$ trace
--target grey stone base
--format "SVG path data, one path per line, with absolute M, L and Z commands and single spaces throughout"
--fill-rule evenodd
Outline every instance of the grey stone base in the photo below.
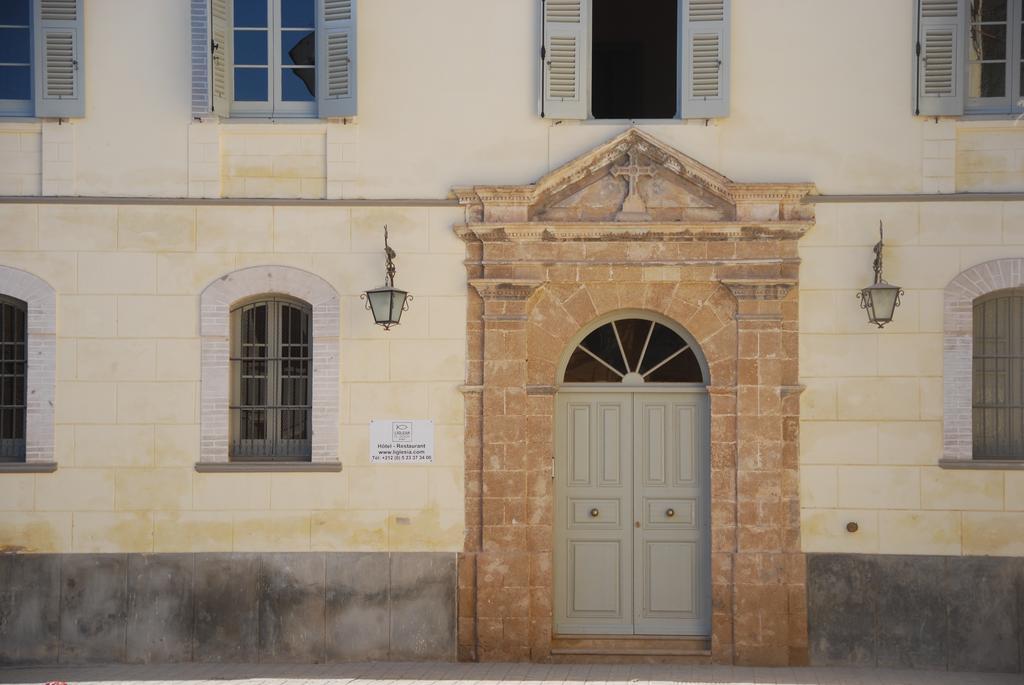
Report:
M 808 596 L 810 655 L 814 665 L 847 665 L 963 671 L 1024 672 L 1024 558 L 855 555 L 808 555 Z
M 0 555 L 0 665 L 109 662 L 158 663 L 190 661 L 308 663 L 385 660 L 454 660 L 456 652 L 456 554 L 443 553 L 211 553 L 207 554 L 132 554 Z

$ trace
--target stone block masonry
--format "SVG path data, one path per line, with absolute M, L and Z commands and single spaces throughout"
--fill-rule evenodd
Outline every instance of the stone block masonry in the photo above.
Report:
M 265 553 L 0 555 L 0 665 L 111 663 L 233 662 L 242 663 L 321 663 L 380 660 L 452 661 L 456 654 L 456 555 L 449 553 L 367 553 Z

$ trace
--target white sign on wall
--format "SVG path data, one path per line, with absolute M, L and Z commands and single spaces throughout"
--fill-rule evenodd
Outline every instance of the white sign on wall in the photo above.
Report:
M 371 420 L 370 425 L 370 463 L 432 463 L 434 456 L 434 424 L 432 420 Z

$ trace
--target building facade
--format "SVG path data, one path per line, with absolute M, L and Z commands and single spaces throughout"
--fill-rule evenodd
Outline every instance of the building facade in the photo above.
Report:
M 1024 667 L 1024 139 L 1020 126 L 1022 5 L 1018 0 L 661 0 L 640 4 L 592 0 L 6 0 L 0 17 L 0 663 L 215 661 L 315 662 L 373 659 L 708 662 L 764 665 L 845 664 L 1020 672 Z M 414 296 L 397 327 L 377 327 L 361 295 L 385 282 L 385 225 L 400 287 Z M 873 282 L 876 254 L 883 278 L 903 288 L 891 324 L 873 326 L 856 296 Z

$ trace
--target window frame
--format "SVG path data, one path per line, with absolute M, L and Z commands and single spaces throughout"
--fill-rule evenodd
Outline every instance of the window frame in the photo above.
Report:
M 684 60 L 686 56 L 685 45 L 685 13 L 684 0 L 676 0 L 676 50 L 674 99 L 675 111 L 672 117 L 599 118 L 594 115 L 593 106 L 594 72 L 594 51 L 596 43 L 594 39 L 594 24 L 596 17 L 595 4 L 594 0 L 583 0 L 589 3 L 587 34 L 586 77 L 587 118 L 583 121 L 600 123 L 630 121 L 637 122 L 658 122 L 677 121 L 682 119 L 682 102 L 684 91 Z
M 985 375 L 994 372 L 986 368 L 978 371 L 979 360 L 987 367 L 989 361 L 1007 359 L 1006 376 L 1013 378 L 1013 360 L 1020 364 L 1024 363 L 1024 311 L 1024 288 L 1007 288 L 990 292 L 975 298 L 972 305 L 972 456 L 976 459 L 1024 462 L 1024 444 L 1019 445 L 1017 454 L 1012 454 L 1012 449 L 1006 450 L 1007 454 L 997 454 L 1002 451 L 978 446 L 983 440 L 976 431 L 979 423 L 979 412 L 986 412 L 1003 410 L 1007 412 L 1007 427 L 1013 424 L 1013 410 L 1024 411 L 1024 407 L 1011 405 L 1010 392 L 1002 401 L 988 402 L 979 398 L 979 375 L 984 386 L 988 385 Z M 1003 353 L 979 352 L 979 329 L 985 329 L 984 323 L 979 327 L 979 307 L 1006 299 L 1011 303 L 1006 321 L 996 318 L 997 327 L 1006 327 L 1008 341 L 1012 344 L 1014 337 L 1019 341 L 1015 355 L 1012 348 Z M 996 430 L 998 442 L 1013 443 L 1013 437 Z M 1017 304 L 1018 316 L 1014 319 L 1013 304 Z M 1018 388 L 1018 396 L 1023 392 Z M 983 415 L 982 421 L 988 421 Z
M 11 25 L 0 25 L 0 28 L 27 28 L 29 40 L 29 60 L 27 64 L 30 73 L 29 88 L 29 96 L 28 100 L 0 99 L 0 117 L 32 117 L 35 113 L 36 77 L 35 30 L 35 0 L 26 0 L 28 7 L 28 23 L 27 27 Z M 25 66 L 20 63 L 0 63 L 5 66 Z
M 261 461 L 311 461 L 312 439 L 312 403 L 314 378 L 312 372 L 312 308 L 309 303 L 296 298 L 274 293 L 243 299 L 232 306 L 230 340 L 231 348 L 230 405 L 229 460 L 242 462 Z M 296 444 L 286 445 L 296 449 L 285 449 L 285 440 L 281 435 L 280 415 L 284 405 L 281 398 L 283 356 L 280 323 L 280 316 L 285 306 L 296 308 L 306 316 L 305 334 L 307 351 L 304 360 L 307 364 L 305 404 L 288 406 L 302 406 L 306 413 L 305 430 L 307 439 L 288 441 Z M 265 403 L 261 405 L 243 405 L 241 386 L 244 360 L 241 324 L 245 309 L 260 305 L 267 305 L 266 330 L 266 345 Z M 266 414 L 266 438 L 249 440 L 248 450 L 241 450 L 241 412 L 243 406 L 262 407 Z
M 23 300 L 0 293 L 0 391 L 4 390 L 8 381 L 21 377 L 21 394 L 12 393 L 12 405 L 5 405 L 4 393 L 0 392 L 0 463 L 17 463 L 24 462 L 26 457 L 28 412 L 27 392 L 28 374 L 28 303 Z M 7 416 L 9 410 L 16 410 L 21 409 L 21 437 L 3 438 L 4 429 L 8 427 Z M 21 333 L 20 340 L 16 327 L 11 340 L 3 338 L 6 325 L 6 311 L 9 306 L 13 312 L 21 314 Z M 9 360 L 7 352 L 9 346 L 20 347 L 20 359 L 17 353 Z M 7 369 L 9 364 L 16 366 L 21 365 L 21 371 L 8 374 Z
M 311 102 L 296 102 L 284 101 L 281 90 L 282 83 L 281 72 L 288 65 L 283 65 L 280 47 L 280 37 L 284 29 L 281 25 L 281 3 L 288 0 L 266 0 L 267 6 L 268 26 L 266 30 L 268 45 L 268 101 L 240 101 L 235 98 L 234 80 L 236 67 L 234 44 L 235 31 L 239 30 L 235 23 L 235 16 L 232 10 L 230 33 L 229 39 L 232 43 L 229 76 L 231 80 L 231 115 L 243 118 L 316 118 L 318 114 L 318 101 L 315 92 Z M 319 42 L 321 38 L 318 34 L 316 23 L 316 13 L 318 6 L 317 0 L 312 0 L 314 8 L 314 25 L 312 29 L 316 43 L 314 49 L 315 59 L 319 57 Z M 314 83 L 318 83 L 319 64 L 313 64 Z
M 963 29 L 965 38 L 964 43 L 963 71 L 964 87 L 964 115 L 1001 115 L 1012 116 L 1024 113 L 1024 92 L 1021 91 L 1022 62 L 1022 30 L 1024 30 L 1024 8 L 1021 3 L 1011 0 L 1007 3 L 1006 62 L 1006 94 L 1002 97 L 973 97 L 969 94 L 971 86 L 971 40 L 973 23 L 971 9 L 971 0 L 967 0 Z

